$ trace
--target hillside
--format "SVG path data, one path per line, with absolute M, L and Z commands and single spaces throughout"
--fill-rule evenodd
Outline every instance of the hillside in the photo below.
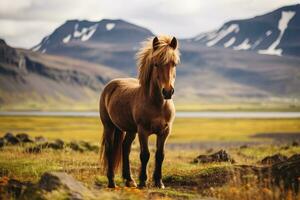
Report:
M 62 109 L 66 108 L 71 109 L 80 109 L 89 108 L 91 103 L 96 104 L 92 107 L 95 108 L 101 91 L 104 85 L 113 78 L 123 76 L 127 76 L 122 73 L 104 66 L 83 61 L 63 57 L 44 54 L 27 50 L 17 49 L 7 46 L 5 42 L 1 39 L 0 50 L 1 57 L 0 64 L 0 109 L 42 109 L 40 108 Z

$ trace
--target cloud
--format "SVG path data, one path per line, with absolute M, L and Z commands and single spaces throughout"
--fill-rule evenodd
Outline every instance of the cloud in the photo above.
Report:
M 211 30 L 219 27 L 226 21 L 233 19 L 247 18 L 264 13 L 285 5 L 294 4 L 299 0 L 216 0 L 212 1 L 202 0 L 154 0 L 150 1 L 134 0 L 116 0 L 112 1 L 108 0 L 87 0 L 83 1 L 67 0 L 0 0 L 0 37 L 5 39 L 10 45 L 28 48 L 36 44 L 45 36 L 51 33 L 57 27 L 69 19 L 86 19 L 96 21 L 106 18 L 121 18 L 148 28 L 158 34 L 162 33 L 174 35 L 178 37 L 191 37 L 201 32 Z

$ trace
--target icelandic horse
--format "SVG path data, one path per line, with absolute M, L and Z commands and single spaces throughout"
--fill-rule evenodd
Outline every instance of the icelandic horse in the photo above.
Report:
M 105 87 L 101 95 L 100 102 L 100 116 L 103 127 L 103 134 L 100 153 L 102 164 L 108 179 L 108 187 L 112 188 L 116 187 L 114 179 L 115 172 L 122 161 L 122 176 L 127 187 L 136 187 L 137 185 L 131 175 L 129 156 L 131 149 L 131 145 L 135 138 L 137 132 L 140 146 L 140 157 L 141 165 L 139 177 L 139 187 L 146 187 L 147 183 L 147 165 L 150 155 L 148 144 L 148 139 L 151 134 L 157 134 L 155 161 L 155 167 L 153 175 L 154 187 L 165 188 L 162 179 L 162 165 L 164 158 L 164 149 L 166 140 L 171 131 L 173 122 L 175 115 L 175 109 L 172 97 L 174 93 L 174 86 L 176 75 L 176 66 L 180 60 L 180 54 L 178 48 L 178 42 L 175 37 L 163 36 L 159 36 L 146 40 L 136 56 L 138 64 L 138 79 L 130 78 L 115 79 L 109 82 Z

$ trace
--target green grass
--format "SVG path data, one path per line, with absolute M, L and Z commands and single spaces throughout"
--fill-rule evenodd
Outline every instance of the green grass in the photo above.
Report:
M 116 182 L 120 187 L 115 190 L 109 190 L 105 188 L 106 184 L 106 178 L 99 168 L 99 156 L 96 152 L 88 151 L 83 153 L 72 151 L 69 147 L 59 151 L 47 149 L 38 154 L 30 154 L 25 152 L 23 146 L 6 146 L 0 150 L 0 176 L 6 176 L 23 181 L 28 181 L 37 182 L 42 174 L 47 171 L 64 171 L 72 175 L 78 180 L 83 181 L 85 185 L 91 188 L 95 188 L 95 183 L 100 187 L 99 192 L 106 194 L 108 199 L 132 199 L 155 198 L 178 199 L 192 199 L 199 198 L 204 191 L 199 191 L 194 187 L 187 188 L 183 187 L 179 187 L 171 184 L 170 180 L 180 183 L 193 182 L 197 184 L 202 184 L 201 176 L 204 175 L 208 176 L 220 173 L 224 170 L 230 169 L 234 165 L 227 163 L 195 164 L 191 163 L 195 157 L 206 152 L 206 149 L 181 149 L 171 150 L 167 149 L 163 169 L 165 182 L 167 187 L 166 190 L 161 190 L 151 187 L 145 190 L 125 188 L 119 172 L 116 178 Z M 249 137 L 255 133 L 272 132 L 300 132 L 300 119 L 189 119 L 177 118 L 173 127 L 173 132 L 169 139 L 168 143 L 206 142 L 215 141 L 250 141 L 255 139 Z M 89 141 L 98 145 L 102 134 L 102 127 L 98 118 L 88 117 L 16 117 L 0 116 L 0 137 L 7 132 L 17 133 L 26 132 L 32 137 L 39 136 L 43 136 L 49 139 L 53 139 L 60 138 L 66 141 L 79 140 Z M 239 164 L 255 164 L 266 156 L 278 153 L 289 156 L 300 152 L 300 146 L 290 147 L 286 148 L 286 144 L 280 145 L 263 145 L 244 148 L 231 148 L 227 150 Z M 226 186 L 219 188 L 213 188 L 208 191 L 210 195 L 224 199 L 243 199 L 242 193 L 249 195 L 266 192 L 271 193 L 266 189 L 253 185 L 251 192 L 245 189 L 244 186 L 235 185 L 231 186 Z M 139 146 L 136 140 L 132 147 L 131 160 L 132 171 L 133 177 L 137 180 L 140 164 L 139 157 Z M 148 170 L 151 184 L 151 176 L 154 166 L 154 146 L 150 146 L 151 155 Z M 64 191 L 58 191 L 48 195 L 49 199 L 54 198 L 64 197 Z M 226 196 L 229 189 L 234 196 Z M 153 140 L 156 137 L 151 136 Z M 220 149 L 214 149 L 215 152 Z
M 236 102 L 230 101 L 232 102 L 224 102 L 220 103 L 216 102 L 199 102 L 195 103 L 191 102 L 191 103 L 178 102 L 174 105 L 176 105 L 176 110 L 179 111 L 266 111 L 264 112 L 273 111 L 286 111 L 293 112 L 300 111 L 300 105 L 299 103 L 291 102 L 270 102 L 256 101 L 250 102 L 252 101 L 246 102 Z
M 240 141 L 259 140 L 250 137 L 253 135 L 259 133 L 289 133 L 300 132 L 300 119 L 209 119 L 187 118 L 177 118 L 174 123 L 172 132 L 169 138 L 168 142 L 215 141 Z M 99 119 L 94 117 L 20 117 L 0 116 L 0 136 L 4 135 L 7 132 L 12 132 L 14 133 L 27 132 L 31 137 L 42 136 L 53 139 L 60 138 L 67 141 L 74 140 L 82 140 L 94 142 L 99 142 L 102 134 L 102 126 Z

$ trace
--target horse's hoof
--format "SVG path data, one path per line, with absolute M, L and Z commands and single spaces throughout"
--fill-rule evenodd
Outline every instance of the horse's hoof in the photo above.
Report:
M 161 180 L 156 182 L 155 182 L 154 186 L 160 188 L 160 189 L 164 189 L 165 187 L 162 181 Z
M 146 182 L 140 182 L 138 186 L 138 188 L 139 188 L 141 189 L 146 188 L 147 184 L 146 186 Z
M 108 184 L 108 188 L 116 188 L 116 186 L 114 182 L 112 182 Z
M 127 187 L 137 187 L 137 185 L 135 181 L 133 180 L 126 180 L 125 185 Z

